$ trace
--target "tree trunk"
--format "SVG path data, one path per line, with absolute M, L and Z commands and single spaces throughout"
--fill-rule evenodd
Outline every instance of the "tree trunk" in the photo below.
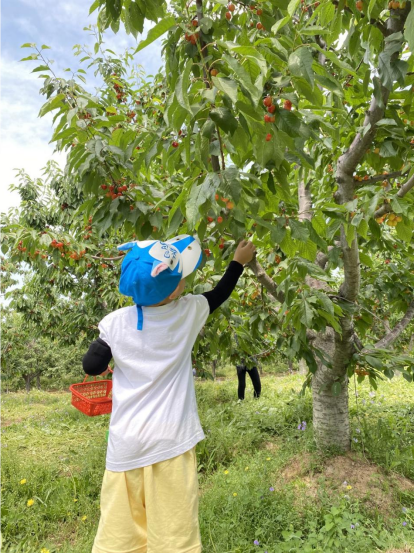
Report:
M 313 422 L 314 436 L 317 446 L 321 449 L 336 446 L 342 451 L 350 451 L 350 429 L 348 405 L 348 381 L 347 374 L 342 367 L 336 369 L 335 365 L 328 367 L 323 364 L 320 359 L 316 359 L 318 367 L 312 378 L 313 412 Z M 321 350 L 333 361 L 335 354 L 335 341 L 337 337 L 332 329 L 328 327 L 325 334 L 319 333 L 315 340 L 314 345 Z M 339 394 L 333 395 L 332 386 L 334 382 L 340 382 L 341 390 Z
M 299 362 L 299 374 L 304 375 L 306 375 L 308 372 L 308 367 L 306 362 L 304 359 L 300 359 Z
M 25 379 L 25 384 L 26 392 L 29 393 L 30 391 L 30 387 L 31 379 L 30 375 L 23 375 L 24 381 Z
M 36 382 L 38 390 L 41 390 L 40 381 L 40 373 L 37 373 L 36 376 Z
M 216 380 L 216 371 L 217 363 L 217 359 L 213 360 L 212 361 L 212 371 L 213 379 Z

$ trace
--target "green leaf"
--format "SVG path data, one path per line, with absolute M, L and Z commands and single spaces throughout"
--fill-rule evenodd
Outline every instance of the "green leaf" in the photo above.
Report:
M 365 238 L 367 238 L 367 235 L 369 227 L 368 222 L 365 220 L 367 219 L 362 219 L 357 228 L 357 231 L 359 235 Z
M 414 51 L 414 2 L 411 2 L 411 10 L 406 19 L 405 24 L 404 36 L 408 43 L 409 48 L 413 55 Z
M 300 0 L 291 0 L 287 8 L 287 10 L 290 16 L 292 17 L 296 10 L 299 4 L 300 4 Z
M 288 16 L 286 16 L 282 19 L 278 20 L 271 28 L 271 32 L 276 33 L 289 22 L 292 18 L 289 14 Z
M 309 232 L 305 225 L 303 223 L 292 218 L 290 218 L 289 221 L 289 225 L 291 229 L 292 233 L 292 237 L 303 242 L 307 241 L 309 237 Z
M 344 223 L 344 229 L 347 242 L 349 247 L 351 247 L 351 245 L 355 237 L 355 228 L 350 224 Z
M 254 151 L 256 158 L 256 162 L 263 167 L 279 167 L 284 159 L 283 146 L 281 146 L 278 138 L 278 134 L 271 131 L 274 129 L 269 129 L 270 133 L 273 135 L 270 141 L 266 141 L 264 135 L 258 134 L 254 143 Z
M 395 228 L 398 237 L 408 243 L 412 241 L 413 229 L 410 227 L 406 226 L 404 222 L 402 221 L 397 224 Z
M 300 320 L 307 328 L 311 328 L 313 317 L 313 309 L 312 309 L 307 301 L 305 301 L 302 307 L 305 307 L 302 311 L 302 315 Z
M 310 239 L 309 239 L 305 242 L 302 241 L 298 242 L 298 254 L 302 257 L 309 260 L 309 261 L 314 262 L 317 252 L 317 245 Z
M 180 105 L 184 108 L 193 116 L 192 110 L 190 106 L 188 94 L 188 88 L 190 80 L 189 78 L 191 69 L 193 62 L 191 58 L 187 62 L 183 72 L 177 81 L 175 89 L 175 93 L 178 101 Z
M 213 201 L 216 191 L 220 184 L 220 177 L 215 173 L 209 173 L 202 184 L 193 187 L 190 193 L 186 206 L 186 214 L 188 225 L 193 229 L 199 217 L 199 207 L 209 200 Z
M 50 68 L 46 65 L 41 65 L 32 70 L 32 74 L 34 72 L 46 71 L 50 71 Z
M 314 73 L 312 68 L 313 60 L 310 50 L 306 47 L 301 47 L 293 52 L 290 56 L 288 60 L 288 68 L 293 75 L 297 77 L 302 77 L 306 79 L 312 88 L 314 87 Z
M 89 15 L 95 11 L 101 4 L 101 1 L 99 0 L 95 0 L 91 6 L 90 7 L 89 11 Z
M 176 25 L 176 19 L 172 16 L 167 16 L 157 23 L 153 28 L 149 30 L 147 37 L 143 42 L 142 40 L 135 51 L 137 53 L 153 42 L 158 38 L 164 34 L 174 26 Z
M 228 133 L 233 134 L 238 127 L 238 123 L 232 113 L 228 108 L 218 107 L 210 111 L 210 118 L 223 130 Z
M 380 360 L 376 358 L 371 356 L 365 355 L 364 357 L 367 362 L 368 363 L 373 367 L 378 369 L 381 370 L 383 369 L 383 364 Z
M 62 101 L 65 97 L 65 93 L 61 93 L 50 99 L 43 105 L 39 112 L 39 116 L 42 117 L 47 113 L 55 109 L 63 107 L 64 105 Z
M 358 77 L 356 71 L 349 65 L 340 60 L 339 56 L 333 52 L 322 48 L 313 42 L 313 47 L 323 54 L 331 61 L 336 65 L 341 68 L 344 72 L 353 76 Z
M 257 87 L 253 85 L 251 78 L 249 74 L 240 63 L 240 61 L 228 54 L 223 54 L 222 60 L 227 63 L 228 67 L 236 74 L 238 80 L 243 88 L 245 89 L 254 105 L 256 106 L 262 96 L 262 90 Z
M 129 13 L 130 21 L 134 29 L 141 33 L 143 32 L 144 19 L 144 15 L 141 11 L 139 7 L 135 2 L 131 2 L 130 6 L 129 7 Z
M 201 135 L 207 138 L 211 138 L 212 135 L 216 127 L 214 121 L 210 120 L 212 119 L 207 119 L 201 129 Z
M 367 266 L 369 267 L 373 267 L 373 262 L 370 256 L 362 252 L 359 252 L 359 258 L 361 262 L 362 263 Z
M 295 242 L 292 240 L 291 235 L 291 230 L 287 227 L 285 235 L 283 239 L 279 244 L 282 251 L 289 257 L 293 257 L 297 252 L 297 248 Z
M 114 21 L 118 20 L 121 14 L 122 4 L 121 0 L 106 0 L 106 9 L 107 15 L 111 17 Z
M 37 45 L 34 43 L 26 43 L 22 45 L 21 48 L 33 48 Z
M 169 212 L 168 221 L 169 226 L 171 222 L 173 217 L 179 206 L 181 206 L 185 201 L 185 199 L 188 193 L 188 191 L 192 184 L 193 180 L 194 179 L 189 179 L 183 186 L 182 190 L 179 195 L 174 202 L 172 207 Z
M 229 96 L 229 97 L 235 104 L 237 101 L 238 87 L 236 82 L 233 79 L 217 77 L 213 76 L 212 79 L 213 84 L 220 90 Z

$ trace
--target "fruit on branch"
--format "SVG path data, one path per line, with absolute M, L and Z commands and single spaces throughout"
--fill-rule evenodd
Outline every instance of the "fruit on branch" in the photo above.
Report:
M 267 96 L 263 101 L 263 105 L 266 107 L 268 107 L 272 105 L 272 98 L 271 96 Z
M 292 102 L 289 100 L 285 100 L 283 104 L 283 108 L 287 110 L 291 111 L 292 107 Z
M 272 138 L 272 134 L 270 133 L 269 132 L 266 136 L 266 141 L 270 141 Z
M 229 11 L 228 10 L 225 14 L 225 17 L 228 21 L 231 20 L 232 16 L 232 13 Z

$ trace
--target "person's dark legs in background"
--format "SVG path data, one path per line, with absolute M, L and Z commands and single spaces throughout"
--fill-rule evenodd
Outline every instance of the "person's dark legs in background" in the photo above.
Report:
M 241 365 L 236 365 L 238 380 L 238 399 L 240 400 L 244 400 L 244 396 L 246 385 L 246 368 L 245 359 L 241 359 Z
M 261 383 L 259 374 L 258 370 L 256 366 L 254 366 L 251 370 L 247 369 L 247 371 L 251 379 L 254 389 L 254 399 L 255 397 L 259 398 L 261 393 Z

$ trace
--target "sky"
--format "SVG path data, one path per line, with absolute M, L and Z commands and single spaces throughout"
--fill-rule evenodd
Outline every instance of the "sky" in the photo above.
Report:
M 65 73 L 63 69 L 70 68 L 74 70 L 81 68 L 87 71 L 87 87 L 92 93 L 95 80 L 93 69 L 88 71 L 85 63 L 80 63 L 81 56 L 75 57 L 72 49 L 75 44 L 85 45 L 89 51 L 93 51 L 94 39 L 90 32 L 84 31 L 83 28 L 96 23 L 97 11 L 88 16 L 92 0 L 72 0 L 68 2 L 61 0 L 4 0 L 1 6 L 1 75 L 0 95 L 1 106 L 0 123 L 0 212 L 19 205 L 19 197 L 17 193 L 8 191 L 10 184 L 17 183 L 16 169 L 24 169 L 31 178 L 39 178 L 48 160 L 55 159 L 63 169 L 65 162 L 65 154 L 53 153 L 54 145 L 49 143 L 53 130 L 51 113 L 40 119 L 37 114 L 46 99 L 38 93 L 44 81 L 38 78 L 38 74 L 30 72 L 40 63 L 34 61 L 22 62 L 18 61 L 32 53 L 32 49 L 20 47 L 25 43 L 36 43 L 39 47 L 45 43 L 52 49 L 44 51 L 49 60 L 54 60 L 52 67 L 57 76 L 67 78 L 70 73 Z M 155 74 L 162 64 L 161 55 L 161 38 L 135 56 L 135 63 L 141 65 L 147 75 Z M 127 47 L 133 47 L 146 36 L 149 26 L 147 22 L 142 36 L 138 35 L 137 42 L 132 35 L 127 36 L 121 24 L 119 32 L 115 35 L 109 28 L 104 37 L 105 45 L 121 55 Z

